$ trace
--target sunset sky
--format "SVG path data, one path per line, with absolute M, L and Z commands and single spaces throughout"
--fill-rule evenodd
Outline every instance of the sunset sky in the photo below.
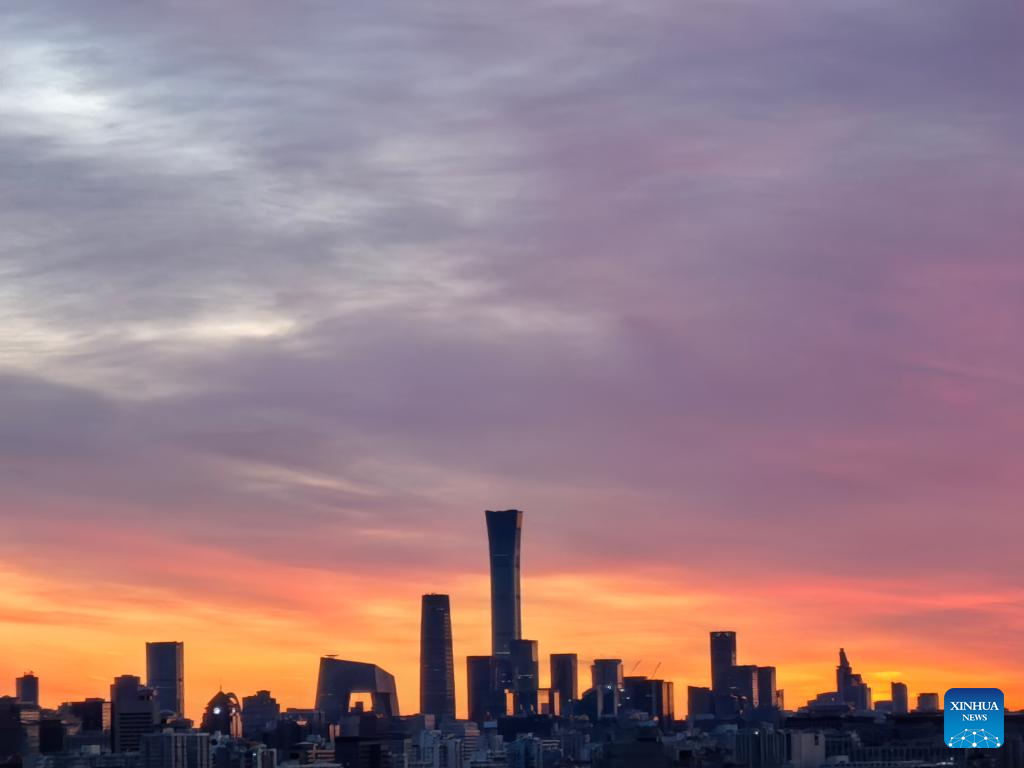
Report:
M 1017 0 L 841 0 L 503 3 L 37 0 L 3 5 L 0 35 L 0 696 L 29 668 L 40 675 L 43 705 L 107 692 L 115 674 L 143 674 L 145 640 L 185 640 L 187 713 L 195 718 L 220 685 L 243 696 L 268 687 L 284 706 L 311 706 L 320 654 L 374 662 L 396 674 L 403 713 L 418 709 L 419 595 L 452 594 L 459 711 L 466 709 L 464 656 L 490 651 L 485 509 L 523 508 L 524 636 L 539 640 L 545 684 L 549 652 L 621 657 L 635 671 L 674 679 L 681 713 L 687 685 L 709 684 L 708 630 L 738 630 L 740 663 L 775 664 L 789 708 L 833 687 L 839 646 L 882 700 L 894 678 L 916 693 L 962 686 L 1003 688 L 1009 708 L 1024 707 L 1024 10 Z

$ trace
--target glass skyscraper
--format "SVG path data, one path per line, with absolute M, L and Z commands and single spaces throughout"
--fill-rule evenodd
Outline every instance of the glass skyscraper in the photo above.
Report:
M 438 719 L 455 719 L 455 691 L 450 600 L 448 595 L 428 594 L 422 596 L 420 675 L 420 714 L 434 714 Z
M 486 513 L 490 560 L 492 632 L 492 655 L 509 654 L 510 641 L 522 639 L 520 571 L 520 551 L 522 520 L 522 512 L 518 510 L 488 511 Z
M 712 631 L 710 635 L 710 645 L 712 692 L 716 694 L 723 694 L 728 692 L 731 685 L 732 669 L 736 664 L 736 633 L 732 631 Z
M 146 647 L 147 675 L 147 686 L 155 691 L 159 711 L 168 711 L 184 716 L 184 642 L 169 642 L 147 642 Z
M 568 653 L 566 654 L 551 654 L 550 659 L 550 673 L 551 689 L 557 692 L 559 713 L 564 716 L 571 716 L 574 712 L 574 706 L 578 696 L 578 654 Z

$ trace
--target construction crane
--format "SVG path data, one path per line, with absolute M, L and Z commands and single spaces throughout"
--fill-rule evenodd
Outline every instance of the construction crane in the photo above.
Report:
M 633 675 L 642 662 L 642 658 L 635 663 L 631 669 L 629 675 Z
M 652 679 L 662 664 L 662 663 L 663 662 L 659 661 L 651 674 Z

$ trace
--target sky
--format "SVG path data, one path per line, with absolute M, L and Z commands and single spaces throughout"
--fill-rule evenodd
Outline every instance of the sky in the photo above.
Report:
M 681 712 L 687 685 L 709 684 L 708 631 L 737 630 L 740 663 L 775 664 L 790 708 L 833 686 L 839 646 L 882 700 L 898 678 L 915 694 L 961 686 L 1000 686 L 1011 708 L 1024 708 L 1024 515 L 1024 256 L 1024 6 L 1012 0 L 854 0 L 448 3 L 34 0 L 5 4 L 0 27 L 0 563 L 0 696 L 28 669 L 40 674 L 43 705 L 106 692 L 115 674 L 144 674 L 145 640 L 185 640 L 187 713 L 195 718 L 220 685 L 242 696 L 268 687 L 284 706 L 311 707 L 320 654 L 377 663 L 396 674 L 402 711 L 417 710 L 419 595 L 452 594 L 459 711 L 465 711 L 464 657 L 490 650 L 485 509 L 523 508 L 524 633 L 548 653 L 577 651 L 582 659 L 623 657 L 627 670 L 674 679 Z

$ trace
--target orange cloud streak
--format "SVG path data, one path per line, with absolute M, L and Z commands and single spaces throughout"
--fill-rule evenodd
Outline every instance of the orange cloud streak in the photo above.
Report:
M 3 629 L 0 676 L 8 680 L 30 668 L 40 675 L 45 706 L 86 696 L 107 695 L 109 683 L 118 673 L 144 674 L 144 643 L 148 640 L 182 639 L 186 645 L 186 701 L 189 716 L 198 719 L 206 702 L 222 685 L 241 696 L 268 687 L 284 706 L 312 706 L 318 657 L 327 653 L 378 663 L 396 675 L 403 712 L 417 711 L 419 594 L 444 589 L 452 594 L 458 706 L 466 712 L 464 656 L 487 652 L 490 643 L 487 574 L 450 572 L 431 579 L 418 573 L 384 583 L 374 574 L 284 566 L 199 545 L 176 549 L 165 583 L 131 585 L 94 578 L 100 572 L 117 575 L 118 562 L 108 561 L 85 578 L 82 563 L 48 575 L 13 566 L 0 574 L 7 588 L 0 595 L 0 625 Z M 906 585 L 833 581 L 812 586 L 785 581 L 725 591 L 671 570 L 628 576 L 600 572 L 543 574 L 524 579 L 525 636 L 541 641 L 543 683 L 549 652 L 579 652 L 581 685 L 587 687 L 589 659 L 617 655 L 643 675 L 661 663 L 657 676 L 676 681 L 677 712 L 685 712 L 685 686 L 708 684 L 707 632 L 715 627 L 738 630 L 741 662 L 775 665 L 790 708 L 833 686 L 837 646 L 844 645 L 878 699 L 888 698 L 888 682 L 896 678 L 909 683 L 912 693 L 966 685 L 1002 687 L 1012 708 L 1024 705 L 1024 686 L 999 655 L 923 633 L 914 643 L 886 629 L 884 621 L 865 625 L 858 617 L 883 614 L 899 617 L 959 606 L 978 608 L 977 592 L 950 595 L 923 594 Z M 985 604 L 1010 632 L 1020 632 L 1019 593 L 988 596 Z M 154 550 L 136 543 L 121 555 L 132 568 L 143 566 Z

